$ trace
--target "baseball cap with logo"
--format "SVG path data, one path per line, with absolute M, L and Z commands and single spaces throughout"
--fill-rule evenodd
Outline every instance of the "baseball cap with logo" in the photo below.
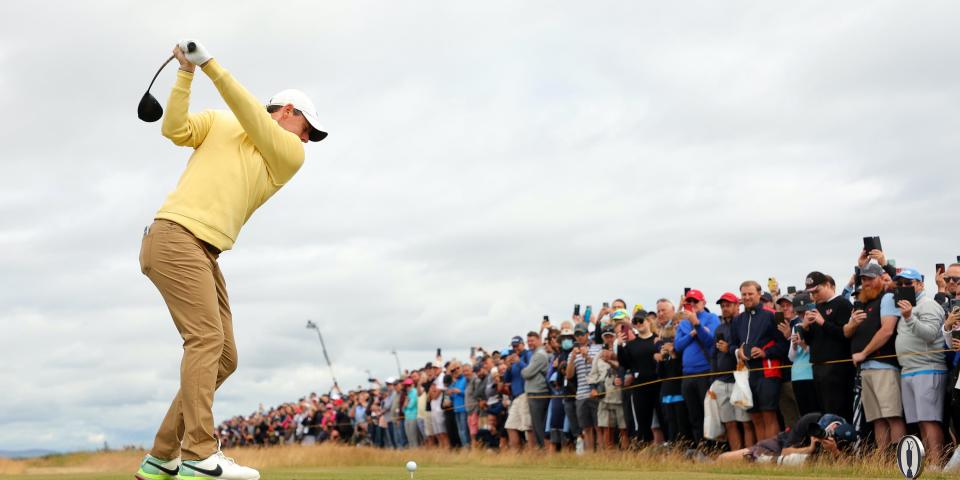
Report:
M 700 290 L 692 289 L 687 292 L 685 296 L 685 300 L 688 299 L 695 299 L 701 302 L 705 302 L 704 294 Z
M 792 294 L 787 294 L 780 296 L 777 300 L 777 304 L 781 303 L 782 302 L 788 302 L 792 304 L 794 300 L 795 296 Z
M 560 336 L 574 336 L 574 330 L 568 327 L 566 328 L 562 328 L 560 332 Z
M 718 299 L 716 303 L 719 304 L 725 301 L 732 303 L 739 303 L 739 298 L 734 294 L 730 292 L 726 292 Z
M 311 128 L 309 136 L 310 141 L 317 142 L 321 141 L 327 136 L 327 132 L 320 122 L 314 104 L 304 92 L 296 89 L 287 89 L 279 92 L 272 96 L 268 102 L 267 106 L 284 106 L 290 104 L 304 116 Z
M 885 272 L 883 268 L 879 265 L 875 263 L 869 263 L 861 269 L 860 277 L 864 277 L 875 278 L 882 276 Z
M 575 334 L 585 334 L 589 331 L 586 325 L 582 324 L 583 323 L 578 323 L 575 328 L 574 330 Z
M 511 340 L 511 345 L 516 345 L 524 343 L 523 339 L 519 336 L 513 336 Z
M 805 284 L 806 290 L 810 290 L 818 286 L 829 282 L 826 275 L 818 271 L 814 271 L 806 276 Z
M 916 270 L 912 268 L 903 268 L 896 276 L 896 278 L 903 278 L 918 281 L 923 281 L 923 276 Z

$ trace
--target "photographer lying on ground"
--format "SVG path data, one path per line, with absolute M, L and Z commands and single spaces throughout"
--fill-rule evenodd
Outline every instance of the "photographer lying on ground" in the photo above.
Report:
M 788 464 L 793 465 L 802 464 L 811 454 L 823 454 L 827 452 L 836 457 L 842 454 L 856 437 L 855 429 L 842 418 L 833 414 L 810 413 L 801 417 L 793 427 L 772 438 L 764 439 L 751 447 L 724 453 L 717 458 L 717 462 L 750 462 Z

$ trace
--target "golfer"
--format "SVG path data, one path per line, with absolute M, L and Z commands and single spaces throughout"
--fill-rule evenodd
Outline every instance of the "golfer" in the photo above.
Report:
M 213 404 L 214 392 L 237 367 L 237 354 L 226 284 L 218 264 L 218 255 L 232 248 L 242 227 L 256 210 L 292 178 L 304 162 L 304 142 L 322 140 L 327 134 L 319 124 L 313 103 L 299 90 L 283 90 L 264 106 L 212 57 L 197 40 L 183 41 L 172 51 L 180 65 L 162 125 L 162 134 L 177 145 L 194 148 L 175 190 L 169 195 L 143 236 L 140 258 L 141 270 L 160 291 L 183 342 L 179 389 L 157 433 L 153 446 L 136 475 L 141 480 L 212 478 L 244 480 L 260 479 L 257 470 L 239 465 L 222 454 L 214 434 Z M 190 90 L 196 65 L 210 78 L 230 110 L 188 113 Z M 186 54 L 189 41 L 197 45 L 193 52 Z

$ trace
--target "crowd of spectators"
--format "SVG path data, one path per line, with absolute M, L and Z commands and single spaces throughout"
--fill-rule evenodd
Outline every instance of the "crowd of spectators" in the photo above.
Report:
M 604 449 L 681 448 L 693 456 L 730 460 L 783 461 L 815 453 L 841 455 L 876 450 L 887 452 L 907 432 L 920 435 L 933 468 L 960 469 L 960 391 L 957 387 L 960 351 L 960 263 L 937 265 L 934 286 L 916 268 L 898 268 L 869 237 L 847 282 L 839 286 L 833 276 L 813 270 L 801 286 L 782 292 L 774 278 L 765 287 L 749 279 L 730 291 L 709 297 L 696 288 L 685 289 L 677 303 L 661 297 L 649 311 L 618 298 L 597 309 L 575 307 L 571 319 L 555 325 L 545 316 L 538 328 L 512 338 L 505 349 L 472 348 L 468 359 L 443 361 L 440 355 L 420 368 L 382 382 L 370 378 L 371 388 L 309 395 L 296 402 L 226 420 L 216 429 L 224 446 L 338 442 L 382 448 L 527 449 L 552 453 L 570 449 L 582 454 Z

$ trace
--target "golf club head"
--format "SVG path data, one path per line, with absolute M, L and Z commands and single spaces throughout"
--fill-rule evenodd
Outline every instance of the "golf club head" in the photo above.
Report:
M 138 117 L 145 122 L 154 122 L 160 119 L 163 114 L 163 109 L 160 104 L 152 94 L 151 95 L 148 90 L 143 96 L 138 106 Z

